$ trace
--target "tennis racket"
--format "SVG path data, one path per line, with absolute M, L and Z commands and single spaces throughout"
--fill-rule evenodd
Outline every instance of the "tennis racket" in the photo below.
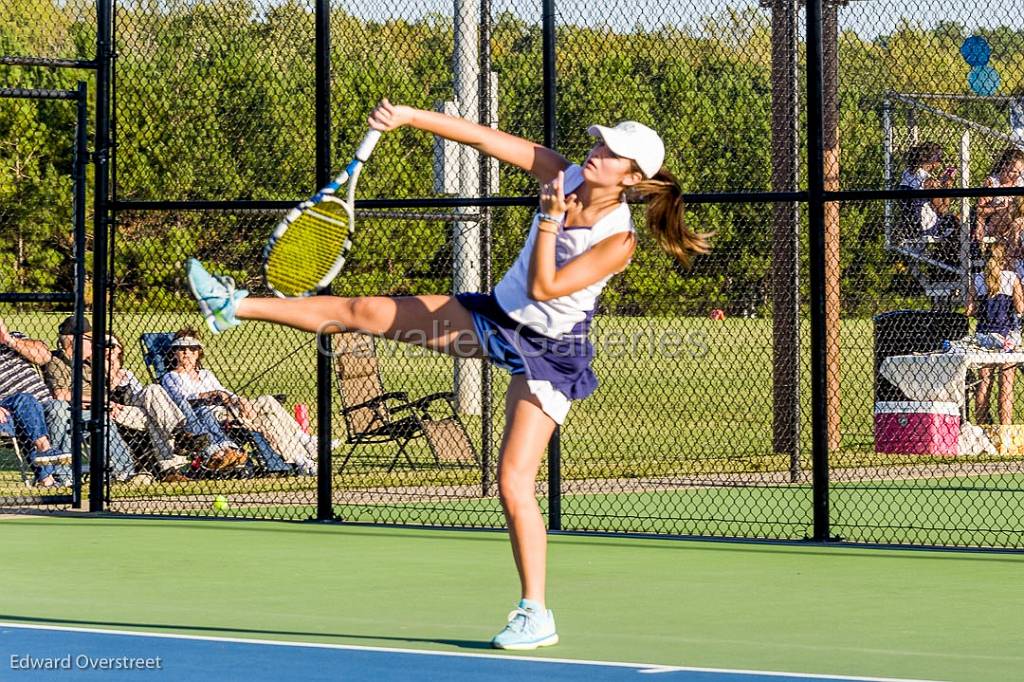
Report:
M 271 235 L 263 253 L 263 274 L 267 285 L 277 297 L 300 297 L 314 295 L 329 284 L 341 271 L 351 246 L 355 228 L 354 191 L 361 170 L 380 138 L 381 132 L 371 129 L 363 139 L 353 158 L 344 171 L 312 197 L 291 210 L 278 224 Z M 337 196 L 339 189 L 347 182 L 347 194 L 344 200 Z

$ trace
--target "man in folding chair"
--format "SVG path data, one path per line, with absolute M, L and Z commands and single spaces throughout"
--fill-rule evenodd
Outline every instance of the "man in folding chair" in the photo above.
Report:
M 70 417 L 71 379 L 71 359 L 75 329 L 75 321 L 73 316 L 69 316 L 61 322 L 58 328 L 57 349 L 50 351 L 50 359 L 42 365 L 44 380 L 52 395 L 51 410 L 61 414 L 61 419 Z M 107 430 L 109 463 L 113 480 L 137 484 L 152 483 L 152 477 L 138 473 L 131 449 L 123 436 L 114 419 Z M 90 362 L 92 346 L 91 327 L 86 319 L 84 325 L 82 349 L 83 353 L 83 408 L 91 408 L 91 366 Z M 86 419 L 91 417 L 83 413 Z
M 50 401 L 49 393 L 33 365 L 49 359 L 50 352 L 44 343 L 29 339 L 23 334 L 9 331 L 0 318 L 0 434 L 13 438 L 20 461 L 21 448 L 25 449 L 29 465 L 33 469 L 36 486 L 44 488 L 70 484 L 70 453 L 53 447 L 42 401 Z
M 194 453 L 207 446 L 210 439 L 201 429 L 189 421 L 162 387 L 154 384 L 144 386 L 131 371 L 123 366 L 123 347 L 116 335 L 107 335 L 107 363 L 110 393 L 111 416 L 120 425 L 148 435 L 148 441 L 151 446 L 145 466 L 153 471 L 161 482 L 183 482 L 188 480 L 180 471 L 190 462 Z

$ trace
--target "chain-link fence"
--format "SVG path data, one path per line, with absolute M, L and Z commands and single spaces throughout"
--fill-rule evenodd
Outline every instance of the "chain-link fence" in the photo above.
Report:
M 634 118 L 659 130 L 668 150 L 666 161 L 688 196 L 688 224 L 713 235 L 714 250 L 685 271 L 658 249 L 634 206 L 641 241 L 632 264 L 605 289 L 592 332 L 600 389 L 575 405 L 542 464 L 537 493 L 554 529 L 972 546 L 1021 547 L 1024 445 L 1012 384 L 1018 356 L 1019 193 L 1024 27 L 1019 9 L 855 1 L 808 7 L 788 0 L 660 6 L 629 0 L 594 7 L 576 2 L 403 3 L 356 8 L 334 2 L 165 2 L 118 2 L 114 8 L 110 215 L 113 219 L 105 316 L 121 347 L 119 360 L 149 394 L 174 398 L 175 376 L 197 359 L 237 401 L 164 414 L 135 398 L 144 417 L 130 477 L 112 480 L 105 493 L 111 511 L 297 519 L 335 517 L 352 521 L 495 527 L 503 524 L 496 479 L 508 378 L 504 372 L 379 340 L 337 334 L 325 341 L 318 370 L 316 339 L 282 328 L 252 324 L 220 337 L 201 332 L 183 280 L 183 261 L 193 255 L 257 295 L 266 295 L 257 267 L 266 235 L 280 216 L 348 158 L 365 131 L 367 113 L 380 98 L 455 113 L 555 147 L 575 162 L 593 145 L 586 127 Z M 489 290 L 520 250 L 537 192 L 530 176 L 408 128 L 385 136 L 359 182 L 358 239 L 333 294 L 396 295 Z M 96 13 L 56 2 L 29 37 L 15 20 L 4 23 L 4 54 L 89 61 L 95 52 Z M 29 65 L 7 61 L 4 86 L 37 87 L 68 72 Z M 67 235 L 68 215 L 30 212 L 46 230 Z M 125 394 L 115 374 L 108 411 L 116 428 Z M 822 19 L 809 44 L 804 22 L 810 9 Z M 820 168 L 807 159 L 820 136 Z
M 83 470 L 82 453 L 80 398 L 82 379 L 71 370 L 71 358 L 81 356 L 81 348 L 61 345 L 57 331 L 67 318 L 81 321 L 84 308 L 84 279 L 87 113 L 86 82 L 71 90 L 0 86 L 0 117 L 5 165 L 0 186 L 0 225 L 5 240 L 0 250 L 0 498 L 3 508 L 62 508 L 79 503 Z M 66 380 L 55 394 L 47 381 L 67 367 Z

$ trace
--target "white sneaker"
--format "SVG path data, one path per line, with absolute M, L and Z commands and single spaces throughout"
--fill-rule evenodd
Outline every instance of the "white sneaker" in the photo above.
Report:
M 525 600 L 521 600 L 518 607 L 509 614 L 508 623 L 502 631 L 491 640 L 491 647 L 508 650 L 531 650 L 541 647 L 557 644 L 559 640 L 552 611 L 541 608 L 539 604 Z

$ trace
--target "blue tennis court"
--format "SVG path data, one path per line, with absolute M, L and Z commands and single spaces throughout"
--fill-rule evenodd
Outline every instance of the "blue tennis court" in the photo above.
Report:
M 440 680 L 546 680 L 596 682 L 645 679 L 650 675 L 675 682 L 798 682 L 806 680 L 860 682 L 900 682 L 892 678 L 838 677 L 762 671 L 723 670 L 640 664 L 532 658 L 527 656 L 453 653 L 353 646 L 135 633 L 123 631 L 0 623 L 3 679 L 34 680 L 66 679 L 67 674 L 103 679 L 117 675 L 117 679 L 202 680 L 245 680 L 249 682 L 285 680 L 369 680 L 382 681 L 419 679 Z

